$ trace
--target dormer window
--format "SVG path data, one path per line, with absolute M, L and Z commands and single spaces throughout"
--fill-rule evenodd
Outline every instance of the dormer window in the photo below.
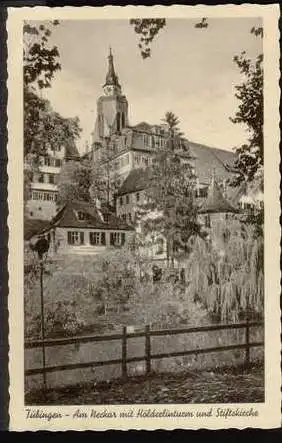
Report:
M 103 219 L 104 219 L 104 223 L 109 223 L 109 214 L 104 214 Z
M 86 213 L 82 211 L 77 211 L 77 217 L 79 221 L 84 221 L 89 220 L 89 215 Z

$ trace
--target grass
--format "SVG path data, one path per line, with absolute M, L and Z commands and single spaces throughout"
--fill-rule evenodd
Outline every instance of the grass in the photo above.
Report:
M 184 371 L 178 374 L 172 373 L 152 373 L 148 376 L 144 375 L 132 377 L 125 379 L 118 379 L 108 382 L 78 384 L 59 389 L 50 389 L 43 395 L 42 391 L 33 391 L 26 395 L 25 401 L 27 405 L 46 404 L 54 405 L 121 404 L 153 404 L 162 403 L 166 404 L 181 403 L 254 403 L 264 401 L 264 370 L 262 365 L 253 365 L 247 368 L 242 366 L 235 368 L 225 367 L 215 372 L 211 371 Z

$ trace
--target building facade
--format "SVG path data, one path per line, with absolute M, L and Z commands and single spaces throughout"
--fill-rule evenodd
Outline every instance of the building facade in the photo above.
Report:
M 44 236 L 49 242 L 49 255 L 80 254 L 88 254 L 86 255 L 98 254 L 108 249 L 119 248 L 129 243 L 134 233 L 134 229 L 126 224 L 112 213 L 110 209 L 102 205 L 97 201 L 95 204 L 82 201 L 74 201 L 68 203 L 58 212 L 49 225 L 33 236 L 32 241 L 34 242 L 40 237 Z
M 130 223 L 134 217 L 136 202 L 144 195 L 143 191 L 146 187 L 146 171 L 153 163 L 156 152 L 165 148 L 169 133 L 167 124 L 152 125 L 146 122 L 142 122 L 134 126 L 130 125 L 128 115 L 129 103 L 121 88 L 118 77 L 115 71 L 112 51 L 108 57 L 108 70 L 103 88 L 104 94 L 97 99 L 97 116 L 94 130 L 92 134 L 93 138 L 92 148 L 88 155 L 92 160 L 94 165 L 106 166 L 109 170 L 111 177 L 116 180 L 119 189 L 116 204 L 117 215 Z M 178 152 L 182 162 L 189 163 L 197 178 L 197 195 L 199 199 L 204 199 L 207 195 L 209 183 L 214 172 L 221 187 L 226 191 L 227 183 L 233 173 L 234 154 L 229 151 L 213 148 L 189 141 L 181 136 Z

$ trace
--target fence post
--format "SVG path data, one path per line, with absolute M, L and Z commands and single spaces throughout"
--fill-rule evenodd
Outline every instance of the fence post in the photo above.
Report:
M 249 317 L 249 313 L 247 312 L 246 324 L 245 333 L 246 350 L 245 355 L 245 366 L 247 366 L 247 368 L 250 364 L 250 334 Z
M 127 330 L 126 326 L 123 326 L 122 335 L 122 377 L 125 378 L 127 377 Z
M 145 327 L 145 353 L 146 369 L 146 373 L 147 375 L 150 374 L 151 370 L 151 350 L 150 331 L 150 327 L 151 326 L 147 325 Z

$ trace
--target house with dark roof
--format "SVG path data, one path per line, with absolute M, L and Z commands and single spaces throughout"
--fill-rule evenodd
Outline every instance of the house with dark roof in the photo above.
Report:
M 125 223 L 112 212 L 110 208 L 102 204 L 97 200 L 95 204 L 82 201 L 74 201 L 66 203 L 64 206 L 48 224 L 41 231 L 37 231 L 31 240 L 35 241 L 38 238 L 43 236 L 49 240 L 50 244 L 49 251 L 50 255 L 59 254 L 95 254 L 100 253 L 108 248 L 119 248 L 128 243 L 134 234 L 134 229 Z
M 79 161 L 80 159 L 79 153 L 74 142 L 71 142 L 64 146 L 59 144 L 54 149 L 47 145 L 47 150 L 46 155 L 40 157 L 38 170 L 32 174 L 31 191 L 31 196 L 26 205 L 26 216 L 32 219 L 50 220 L 57 213 L 57 206 L 56 204 L 58 191 L 57 186 L 58 177 L 62 167 L 67 161 Z

